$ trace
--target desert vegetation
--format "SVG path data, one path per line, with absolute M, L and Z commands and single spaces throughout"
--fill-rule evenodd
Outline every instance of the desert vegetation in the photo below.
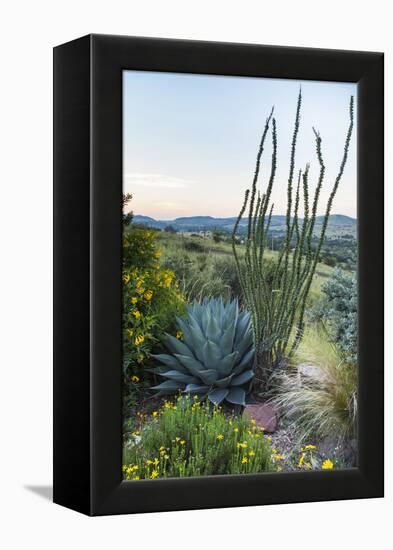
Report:
M 316 161 L 320 171 L 316 183 L 310 183 L 309 166 L 297 167 L 296 148 L 301 117 L 302 97 L 299 93 L 295 115 L 288 170 L 286 215 L 275 220 L 271 196 L 275 180 L 279 137 L 273 111 L 268 116 L 263 129 L 253 178 L 236 217 L 220 225 L 200 217 L 185 229 L 174 221 L 163 226 L 131 213 L 132 196 L 124 196 L 123 269 L 123 473 L 125 480 L 153 478 L 342 468 L 356 465 L 357 442 L 357 320 L 356 231 L 329 222 L 335 195 L 345 169 L 353 127 L 353 98 L 349 102 L 348 126 L 343 141 L 342 158 L 335 180 L 326 183 L 322 136 L 314 129 Z M 268 139 L 273 143 L 267 182 L 259 182 L 265 144 Z M 317 216 L 323 185 L 330 185 L 324 216 Z

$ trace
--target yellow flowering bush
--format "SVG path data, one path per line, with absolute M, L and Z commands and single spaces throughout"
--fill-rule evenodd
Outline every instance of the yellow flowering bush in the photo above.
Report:
M 275 459 L 269 440 L 260 428 L 247 418 L 239 416 L 226 416 L 219 407 L 213 407 L 206 402 L 202 402 L 197 398 L 179 396 L 174 402 L 165 401 L 162 407 L 148 416 L 139 415 L 140 425 L 137 431 L 138 436 L 132 436 L 124 446 L 123 465 L 123 476 L 127 480 L 198 476 L 205 475 L 254 473 L 280 470 L 279 457 Z
M 172 270 L 160 268 L 160 252 L 156 243 L 157 231 L 130 226 L 125 232 L 123 242 L 124 252 L 123 263 L 123 344 L 124 402 L 126 411 L 136 400 L 135 392 L 142 387 L 149 375 L 144 367 L 154 345 L 158 343 L 162 332 L 176 333 L 175 316 L 183 314 L 185 300 Z

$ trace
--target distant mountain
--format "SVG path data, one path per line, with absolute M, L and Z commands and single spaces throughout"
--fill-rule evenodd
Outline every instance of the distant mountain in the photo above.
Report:
M 220 229 L 224 231 L 231 231 L 237 218 L 236 217 L 222 218 L 217 218 L 210 216 L 200 216 L 182 217 L 171 220 L 156 220 L 150 217 L 141 215 L 134 215 L 133 222 L 162 230 L 169 226 L 174 227 L 177 231 L 184 232 L 189 232 L 206 231 L 216 229 Z M 328 227 L 330 231 L 334 231 L 356 233 L 357 220 L 346 215 L 334 214 L 330 216 Z M 271 221 L 270 230 L 279 232 L 285 230 L 286 217 L 283 215 L 273 215 Z M 316 218 L 316 228 L 319 229 L 323 221 L 323 215 Z M 240 228 L 244 227 L 248 221 L 245 217 L 240 221 Z

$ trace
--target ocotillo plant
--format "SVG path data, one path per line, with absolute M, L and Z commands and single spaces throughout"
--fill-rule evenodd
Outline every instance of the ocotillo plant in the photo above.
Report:
M 298 98 L 291 149 L 287 190 L 286 231 L 283 243 L 279 249 L 273 275 L 273 282 L 268 285 L 263 260 L 265 251 L 268 245 L 268 234 L 274 205 L 270 202 L 276 173 L 277 155 L 277 132 L 273 109 L 266 121 L 259 147 L 254 175 L 251 188 L 246 190 L 243 204 L 232 233 L 232 245 L 245 302 L 251 313 L 255 348 L 255 369 L 254 388 L 263 390 L 274 367 L 280 365 L 284 358 L 288 358 L 296 351 L 304 332 L 305 306 L 324 240 L 329 217 L 335 195 L 346 165 L 353 128 L 353 95 L 350 99 L 349 112 L 349 125 L 344 145 L 342 161 L 328 199 L 317 244 L 313 247 L 313 237 L 320 194 L 325 175 L 325 166 L 322 153 L 322 140 L 320 134 L 314 129 L 316 152 L 319 168 L 319 175 L 313 197 L 309 194 L 309 164 L 299 171 L 294 186 L 296 149 L 300 120 L 302 97 L 300 89 Z M 270 175 L 264 193 L 257 188 L 263 149 L 271 125 L 272 149 Z M 244 215 L 247 215 L 247 226 L 244 259 L 239 255 L 239 240 L 237 236 L 240 223 Z M 303 206 L 303 219 L 299 219 L 299 206 L 302 200 Z

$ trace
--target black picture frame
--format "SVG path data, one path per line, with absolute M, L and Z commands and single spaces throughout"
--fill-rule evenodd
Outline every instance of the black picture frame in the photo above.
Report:
M 376 53 L 99 35 L 89 35 L 54 48 L 54 502 L 89 515 L 98 515 L 379 497 L 383 496 L 383 109 L 383 53 Z M 358 136 L 359 338 L 359 459 L 357 468 L 317 472 L 301 472 L 132 481 L 122 481 L 121 350 L 122 114 L 122 73 L 123 69 L 353 82 L 358 84 L 357 124 Z

